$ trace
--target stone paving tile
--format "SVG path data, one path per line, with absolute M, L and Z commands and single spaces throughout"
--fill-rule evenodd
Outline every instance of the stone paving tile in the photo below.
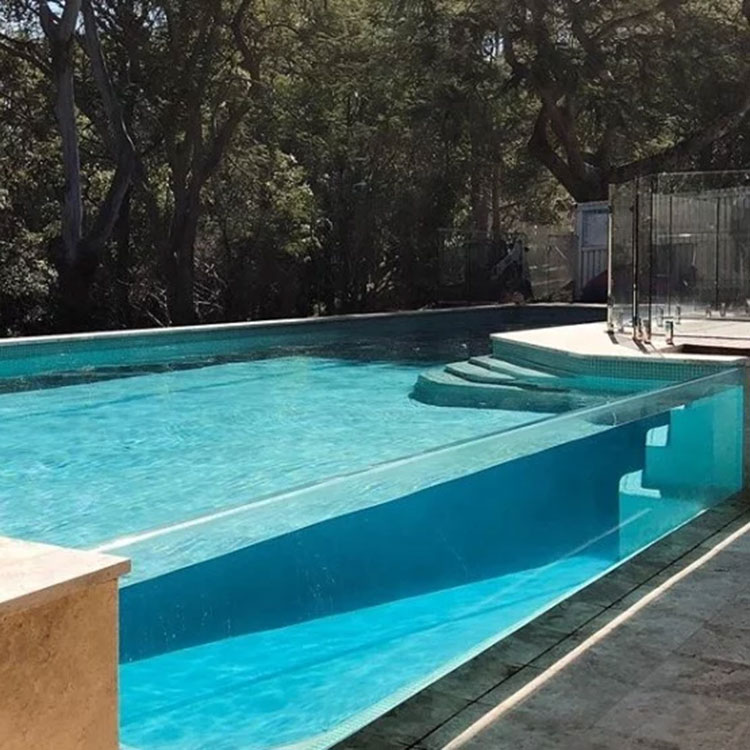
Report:
M 685 525 L 668 536 L 671 543 L 675 545 L 683 545 L 686 550 L 700 545 L 712 533 L 718 530 L 721 525 L 712 523 L 710 518 L 704 515 Z
M 666 658 L 667 654 L 662 648 L 642 636 L 636 629 L 629 625 L 623 625 L 618 630 L 618 639 L 607 637 L 576 657 L 563 672 L 570 675 L 573 682 L 577 681 L 594 682 L 603 677 L 616 681 L 625 689 L 636 685 Z M 536 662 L 532 666 L 544 668 L 545 664 Z
M 572 671 L 567 669 L 555 675 L 521 704 L 506 715 L 505 720 L 516 715 L 537 727 L 553 732 L 564 728 L 568 731 L 580 731 L 592 727 L 600 717 L 628 694 L 632 686 L 615 677 L 610 676 L 596 666 L 582 665 L 578 670 Z
M 574 597 L 559 604 L 537 619 L 536 623 L 541 626 L 568 635 L 592 620 L 602 613 L 605 608 L 599 605 Z
M 750 522 L 750 513 L 745 512 L 730 522 L 720 530 L 703 540 L 699 546 L 703 549 L 708 549 L 712 548 L 731 534 L 739 530 Z M 750 551 L 750 542 L 745 535 L 732 544 L 732 550 L 746 552 Z
M 531 623 L 510 636 L 495 646 L 492 650 L 497 658 L 508 664 L 519 668 L 528 664 L 534 659 L 561 641 L 565 636 L 558 631 L 540 626 L 535 623 Z
M 693 544 L 686 546 L 679 544 L 671 544 L 667 547 L 663 548 L 660 562 L 661 566 L 654 578 L 662 576 L 669 577 L 678 571 L 683 569 L 696 560 L 706 554 L 707 549 Z M 651 551 L 648 550 L 642 554 L 646 555 Z M 727 535 L 723 534 L 722 539 Z M 651 579 L 646 582 L 650 583 Z
M 612 607 L 603 610 L 599 615 L 584 624 L 562 641 L 533 660 L 529 665 L 541 669 L 545 669 L 553 664 L 573 650 L 589 637 L 611 622 L 616 617 L 621 614 L 622 610 Z
M 421 739 L 414 747 L 420 750 L 441 750 L 444 746 L 485 715 L 490 707 L 479 703 L 473 703 L 458 714 Z
M 543 670 L 532 666 L 527 666 L 520 670 L 498 685 L 489 692 L 480 697 L 477 702 L 483 705 L 485 711 L 489 707 L 494 707 L 515 693 L 541 674 Z
M 404 703 L 391 710 L 361 732 L 364 737 L 380 738 L 384 741 L 408 746 L 418 741 L 442 723 L 468 706 L 470 702 L 453 695 L 442 692 L 433 686 L 423 691 Z
M 610 607 L 661 571 L 662 567 L 660 563 L 653 561 L 641 562 L 636 559 L 627 562 L 622 566 L 589 586 L 578 594 L 579 600 L 604 607 Z
M 725 574 L 725 578 L 730 577 L 736 580 L 740 578 L 740 582 L 750 570 L 750 550 L 746 549 L 744 550 L 738 549 L 734 542 L 730 547 L 722 550 L 702 566 L 701 571 L 719 571 Z
M 336 750 L 405 750 L 410 746 L 384 737 L 364 732 L 360 732 L 336 745 Z
M 490 650 L 478 656 L 452 672 L 439 682 L 439 691 L 456 696 L 465 700 L 474 700 L 491 690 L 496 686 L 506 680 L 519 669 L 519 665 L 509 664 L 505 653 L 495 649 Z
M 600 662 L 612 674 L 617 674 L 630 683 L 640 678 L 641 673 L 660 661 L 670 651 L 685 642 L 705 624 L 705 620 L 688 613 L 676 610 L 666 603 L 657 603 L 636 614 L 617 629 L 618 637 L 608 636 L 591 648 L 592 653 L 579 657 L 583 664 Z M 611 608 L 559 644 L 533 661 L 532 666 L 542 669 L 549 667 L 577 647 L 593 634 L 602 629 L 625 610 Z
M 750 589 L 746 592 L 741 592 L 736 596 L 730 599 L 725 605 L 714 612 L 707 618 L 710 623 L 722 624 L 744 629 L 750 630 Z
M 655 563 L 663 568 L 669 566 L 677 559 L 694 549 L 695 545 L 687 545 L 683 542 L 675 542 L 668 537 L 656 543 L 642 553 L 638 559 Z
M 567 638 L 532 661 L 528 666 L 540 670 L 544 670 L 557 662 L 562 658 L 567 655 L 583 642 L 588 636 L 582 631 L 578 631 Z
M 720 557 L 691 572 L 688 576 L 676 584 L 667 595 L 676 602 L 681 602 L 685 595 L 689 595 L 711 599 L 719 599 L 730 600 L 735 598 L 746 590 L 750 570 L 741 568 L 741 563 L 734 564 L 727 555 L 732 554 L 736 560 L 750 561 L 750 556 L 731 553 L 723 553 Z
M 668 652 L 674 650 L 701 629 L 706 624 L 706 619 L 698 614 L 673 606 L 667 593 L 667 595 L 633 614 L 622 627 L 623 639 L 627 639 L 627 634 L 631 632 L 639 639 L 647 641 L 653 647 L 663 652 Z
M 645 596 L 674 576 L 678 569 L 666 570 L 657 574 L 646 582 L 638 586 L 617 602 L 610 608 L 620 612 L 628 608 L 638 602 Z
M 671 690 L 731 702 L 735 702 L 745 706 L 750 705 L 750 666 L 727 661 L 677 655 L 671 655 L 641 684 L 644 690 Z
M 750 745 L 750 722 L 746 708 L 740 704 L 671 690 L 650 690 L 641 689 L 632 691 L 612 708 L 597 722 L 596 729 L 602 731 L 612 731 L 657 742 L 672 743 L 681 750 L 746 750 Z
M 624 735 L 613 731 L 601 732 L 594 729 L 578 732 L 562 727 L 551 729 L 538 726 L 528 717 L 513 715 L 503 719 L 467 743 L 462 750 L 682 750 L 676 744 L 653 741 L 649 739 Z M 440 750 L 444 745 L 425 746 L 419 745 L 413 750 Z
M 516 716 L 511 719 L 505 717 L 501 720 L 466 743 L 461 750 L 504 750 L 509 747 L 515 750 L 559 750 L 565 746 L 559 733 L 552 733 L 545 729 L 536 727 L 532 727 L 520 722 Z M 453 738 L 454 732 L 445 731 L 441 734 L 437 734 L 426 743 L 418 745 L 414 750 L 441 750 L 447 741 Z M 597 748 L 590 748 L 590 750 L 604 750 L 604 745 Z M 580 745 L 576 745 L 576 750 L 580 750 Z
M 701 628 L 698 632 L 679 647 L 677 653 L 686 656 L 728 661 L 750 666 L 750 630 L 723 625 L 716 623 L 710 623 Z
M 685 615 L 708 619 L 743 592 L 747 576 L 739 571 L 727 569 L 725 562 L 717 562 L 694 571 L 670 588 L 656 603 L 668 598 L 670 608 Z M 683 568 L 676 566 L 665 572 L 665 578 L 674 574 Z

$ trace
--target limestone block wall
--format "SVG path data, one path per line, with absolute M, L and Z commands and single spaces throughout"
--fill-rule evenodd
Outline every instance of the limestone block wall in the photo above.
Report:
M 0 749 L 12 750 L 118 750 L 117 660 L 118 656 L 117 577 L 129 570 L 129 562 L 117 558 L 0 538 Z

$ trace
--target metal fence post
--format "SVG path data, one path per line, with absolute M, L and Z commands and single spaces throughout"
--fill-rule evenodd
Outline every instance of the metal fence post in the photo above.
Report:
M 638 287 L 639 267 L 639 255 L 640 239 L 639 235 L 640 217 L 640 178 L 636 178 L 634 188 L 633 222 L 632 239 L 632 318 L 633 337 L 636 341 L 638 337 L 639 321 L 639 291 Z

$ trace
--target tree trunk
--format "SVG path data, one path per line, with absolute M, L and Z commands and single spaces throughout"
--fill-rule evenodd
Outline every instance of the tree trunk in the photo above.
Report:
M 64 263 L 58 265 L 58 316 L 62 329 L 66 332 L 75 332 L 91 330 L 94 323 L 92 311 L 91 293 L 95 276 L 96 265 L 70 264 Z
M 132 327 L 132 309 L 130 304 L 131 266 L 131 249 L 130 245 L 131 223 L 131 210 L 132 190 L 129 190 L 124 198 L 115 230 L 116 242 L 116 272 L 115 276 L 116 292 L 116 299 L 119 321 L 127 328 Z
M 75 264 L 77 251 L 82 236 L 83 214 L 79 143 L 76 119 L 74 71 L 74 29 L 80 10 L 80 2 L 68 1 L 59 20 L 55 18 L 45 2 L 42 7 L 40 16 L 43 29 L 50 45 L 52 82 L 55 95 L 54 109 L 60 135 L 64 176 L 65 180 L 61 224 L 62 247 L 57 248 L 59 256 L 56 260 L 59 264 L 71 266 Z
M 52 243 L 52 254 L 58 273 L 61 316 L 66 327 L 75 330 L 86 328 L 90 322 L 90 294 L 93 281 L 105 247 L 111 236 L 124 198 L 130 186 L 135 167 L 135 150 L 122 117 L 122 112 L 114 92 L 102 52 L 94 12 L 90 0 L 66 0 L 55 5 L 60 11 L 57 16 L 46 2 L 40 4 L 40 22 L 51 51 L 51 74 L 55 97 L 55 113 L 60 133 L 63 168 L 65 180 L 60 238 Z M 81 180 L 81 165 L 76 113 L 74 73 L 75 30 L 83 12 L 85 50 L 91 63 L 93 76 L 101 95 L 106 115 L 106 129 L 111 137 L 110 147 L 116 163 L 116 169 L 106 195 L 86 235 L 83 230 L 84 219 Z
M 190 190 L 190 195 L 179 198 L 176 203 L 165 250 L 163 273 L 167 296 L 168 312 L 172 325 L 191 325 L 197 321 L 194 297 L 194 249 L 197 236 L 199 208 L 199 199 L 196 190 Z

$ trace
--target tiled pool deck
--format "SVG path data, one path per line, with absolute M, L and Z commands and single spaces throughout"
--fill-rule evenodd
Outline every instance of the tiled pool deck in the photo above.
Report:
M 712 509 L 603 578 L 337 746 L 336 750 L 493 750 L 508 747 L 514 750 L 641 748 L 649 750 L 730 750 L 750 747 L 750 525 L 750 496 L 745 495 Z

